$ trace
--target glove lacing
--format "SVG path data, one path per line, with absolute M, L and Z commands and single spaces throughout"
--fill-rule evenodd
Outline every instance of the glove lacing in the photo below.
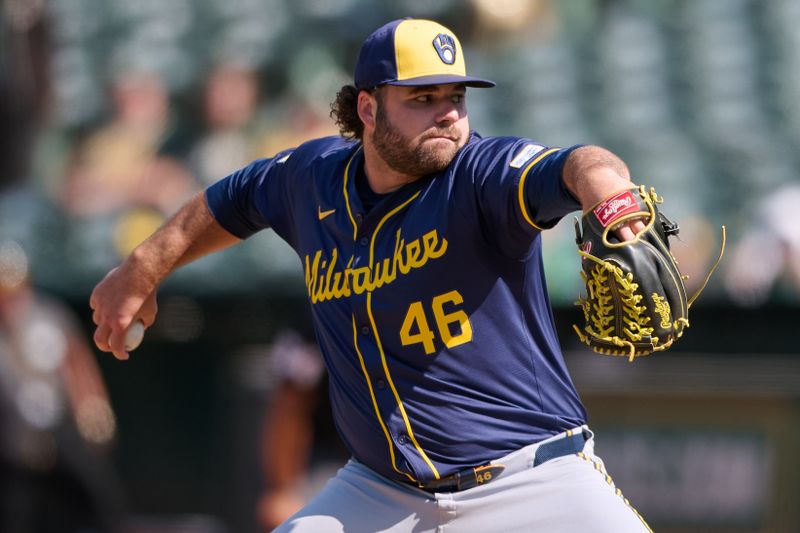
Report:
M 650 317 L 646 315 L 646 307 L 639 305 L 644 297 L 636 293 L 639 286 L 633 279 L 633 273 L 625 274 L 620 267 L 611 262 L 602 260 L 579 249 L 579 255 L 598 264 L 589 271 L 592 279 L 587 279 L 585 272 L 580 273 L 588 289 L 588 300 L 580 297 L 577 303 L 583 309 L 586 322 L 592 324 L 587 327 L 587 332 L 601 340 L 626 349 L 629 361 L 633 361 L 636 354 L 636 348 L 633 342 L 638 342 L 645 338 L 649 339 L 652 344 L 658 345 L 658 339 L 652 336 L 654 328 L 647 325 L 650 321 Z M 612 286 L 618 291 L 622 314 L 621 318 L 625 325 L 622 330 L 629 339 L 624 339 L 611 334 L 614 330 L 614 323 Z M 577 326 L 573 326 L 581 341 L 590 346 L 588 337 L 581 332 Z M 609 273 L 613 275 L 613 282 L 609 283 Z

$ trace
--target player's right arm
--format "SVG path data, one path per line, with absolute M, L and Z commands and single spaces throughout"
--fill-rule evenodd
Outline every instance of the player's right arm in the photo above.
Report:
M 129 358 L 124 346 L 125 332 L 134 319 L 141 319 L 147 327 L 154 322 L 157 309 L 155 296 L 158 286 L 176 269 L 194 260 L 237 243 L 241 240 L 224 229 L 216 220 L 209 208 L 204 193 L 199 193 L 190 200 L 164 225 L 135 249 L 121 265 L 110 271 L 94 289 L 90 298 L 90 305 L 93 310 L 93 320 L 97 326 L 94 336 L 94 342 L 100 350 L 113 353 L 115 357 L 122 360 Z

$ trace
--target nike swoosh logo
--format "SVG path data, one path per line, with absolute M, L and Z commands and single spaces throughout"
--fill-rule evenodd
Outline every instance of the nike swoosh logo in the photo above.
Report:
M 318 214 L 319 220 L 322 220 L 336 211 L 336 209 L 332 209 L 327 211 L 322 211 L 320 207 L 322 206 L 318 207 Z

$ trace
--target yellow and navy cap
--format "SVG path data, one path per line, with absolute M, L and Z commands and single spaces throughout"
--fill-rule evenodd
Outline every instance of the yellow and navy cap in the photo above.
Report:
M 355 86 L 359 89 L 368 89 L 385 84 L 408 86 L 432 85 L 451 83 L 463 83 L 468 86 L 486 88 L 496 86 L 493 81 L 467 76 L 463 50 L 459 41 L 452 31 L 438 23 L 428 20 L 406 18 L 393 21 L 383 26 L 371 34 L 363 43 L 359 53 L 354 76 Z

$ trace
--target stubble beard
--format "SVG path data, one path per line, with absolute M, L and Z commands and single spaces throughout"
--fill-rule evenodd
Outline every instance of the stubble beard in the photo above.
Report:
M 420 137 L 419 143 L 413 147 L 413 141 L 401 133 L 388 117 L 382 107 L 378 106 L 376 117 L 376 125 L 372 140 L 378 154 L 392 170 L 413 177 L 420 177 L 442 171 L 451 163 L 460 148 L 460 142 L 447 143 L 447 147 L 436 146 L 432 143 L 423 143 L 425 139 L 435 135 L 441 135 L 461 139 L 462 133 L 455 125 L 445 128 L 439 128 Z

